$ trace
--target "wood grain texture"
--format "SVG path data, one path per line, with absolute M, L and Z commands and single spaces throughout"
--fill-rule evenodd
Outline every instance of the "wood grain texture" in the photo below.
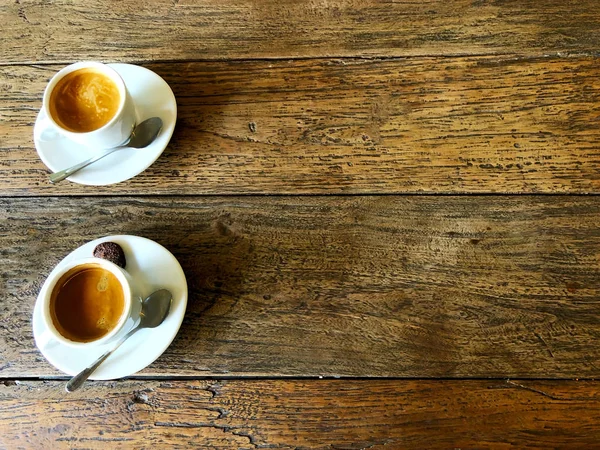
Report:
M 45 277 L 61 258 L 83 243 L 108 234 L 134 234 L 153 239 L 168 248 L 180 261 L 188 280 L 190 295 L 187 312 L 179 335 L 163 356 L 140 374 L 147 376 L 314 376 L 590 378 L 598 377 L 600 326 L 598 319 L 600 264 L 599 197 L 506 196 L 325 197 L 242 197 L 234 198 L 144 197 L 0 199 L 0 263 L 3 269 L 0 279 L 0 377 L 60 376 L 36 351 L 31 334 L 31 316 L 35 298 Z
M 127 1 L 80 0 L 47 2 L 38 0 L 4 1 L 0 7 L 4 44 L 0 49 L 0 64 L 67 61 L 94 59 L 118 61 L 191 60 L 351 56 L 395 56 L 481 54 L 501 54 L 540 55 L 561 52 L 596 52 L 600 44 L 600 13 L 594 0 L 567 2 L 560 0 L 511 0 L 507 1 L 437 0 L 422 1 L 338 0 L 297 1 L 293 0 L 247 0 L 235 2 L 219 2 L 199 0 L 174 0 Z
M 321 380 L 291 381 L 245 380 L 241 381 L 128 381 L 116 383 L 91 383 L 81 391 L 65 395 L 62 382 L 22 382 L 0 387 L 0 446 L 11 449 L 66 448 L 105 449 L 109 444 L 111 448 L 242 448 L 325 449 L 470 448 L 493 449 L 520 448 L 594 448 L 599 441 L 600 397 L 598 382 L 370 380 Z
M 598 193 L 600 186 L 600 71 L 596 58 L 497 59 L 480 57 L 370 61 L 326 60 L 263 62 L 222 62 L 148 65 L 170 83 L 178 100 L 178 124 L 170 145 L 154 165 L 127 183 L 95 188 L 68 183 L 53 186 L 47 182 L 47 169 L 38 158 L 32 143 L 32 129 L 47 79 L 61 66 L 0 67 L 0 91 L 3 103 L 0 119 L 0 195 L 196 194 L 415 193 Z

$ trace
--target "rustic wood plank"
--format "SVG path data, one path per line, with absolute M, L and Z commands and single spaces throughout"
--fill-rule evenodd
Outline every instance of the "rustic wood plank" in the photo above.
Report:
M 561 52 L 596 52 L 600 44 L 600 13 L 594 0 L 567 2 L 560 0 L 515 0 L 498 2 L 463 0 L 394 1 L 368 0 L 319 0 L 308 2 L 289 0 L 248 0 L 240 2 L 225 2 L 190 0 L 162 0 L 115 2 L 96 0 L 55 1 L 50 4 L 39 0 L 18 0 L 0 5 L 3 41 L 7 43 L 0 48 L 0 64 L 63 61 L 90 59 L 129 61 L 357 56 L 455 55 L 460 54 L 503 54 L 540 55 Z
M 143 197 L 0 199 L 0 298 L 0 377 L 60 376 L 36 351 L 31 334 L 31 313 L 37 293 L 48 272 L 65 255 L 83 243 L 107 234 L 135 234 L 153 239 L 172 251 L 181 263 L 189 281 L 190 299 L 181 332 L 165 354 L 140 374 L 150 376 L 194 375 L 329 376 L 595 378 L 598 374 L 600 324 L 598 320 L 600 264 L 600 197 L 494 196 L 332 197 L 237 197 L 227 198 Z
M 600 398 L 598 382 L 378 380 L 308 380 L 302 381 L 231 380 L 227 381 L 128 381 L 116 383 L 92 383 L 76 393 L 65 395 L 62 382 L 22 382 L 0 387 L 0 445 L 10 449 L 47 448 L 145 448 L 257 448 L 312 449 L 335 448 L 353 449 L 410 448 L 568 448 L 595 447 L 600 440 Z
M 166 78 L 177 96 L 179 109 L 178 125 L 171 144 L 153 166 L 129 182 L 97 189 L 66 182 L 55 187 L 47 182 L 47 171 L 32 146 L 32 128 L 46 81 L 61 66 L 0 68 L 0 90 L 3 102 L 0 120 L 0 195 L 41 195 L 146 193 L 150 194 L 329 193 L 498 192 L 597 193 L 600 187 L 600 90 L 597 81 L 600 71 L 596 58 L 552 58 L 530 59 L 464 58 L 426 59 L 366 61 L 311 60 L 306 61 L 157 64 L 148 66 Z

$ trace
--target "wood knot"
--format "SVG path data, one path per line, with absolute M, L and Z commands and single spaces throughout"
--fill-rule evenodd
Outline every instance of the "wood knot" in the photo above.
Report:
M 215 227 L 219 235 L 224 236 L 229 236 L 233 234 L 233 233 L 227 224 L 219 220 L 215 222 Z
M 134 392 L 133 401 L 135 403 L 141 403 L 145 404 L 149 403 L 149 398 L 147 394 L 143 392 L 136 392 L 135 394 Z

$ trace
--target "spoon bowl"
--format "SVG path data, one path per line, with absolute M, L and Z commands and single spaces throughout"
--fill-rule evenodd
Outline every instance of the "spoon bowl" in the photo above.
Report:
M 164 320 L 169 312 L 172 301 L 172 293 L 166 289 L 162 289 L 157 291 L 156 291 L 146 298 L 142 303 L 142 308 L 140 314 L 140 322 L 138 325 L 138 329 L 147 328 L 154 328 L 160 325 Z

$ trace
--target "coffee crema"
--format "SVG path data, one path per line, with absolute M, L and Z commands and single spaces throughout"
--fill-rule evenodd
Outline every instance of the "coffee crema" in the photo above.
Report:
M 100 71 L 93 68 L 82 68 L 65 75 L 56 85 L 50 94 L 49 105 L 50 114 L 57 124 L 70 132 L 89 132 L 100 128 L 107 124 L 116 114 L 121 102 L 121 98 L 118 86 L 110 77 Z
M 77 342 L 89 342 L 99 339 L 111 331 L 119 322 L 125 307 L 124 291 L 120 282 L 114 274 L 98 265 L 90 264 L 74 268 L 61 277 L 52 293 L 50 301 L 50 313 L 54 326 L 61 335 L 70 340 Z

